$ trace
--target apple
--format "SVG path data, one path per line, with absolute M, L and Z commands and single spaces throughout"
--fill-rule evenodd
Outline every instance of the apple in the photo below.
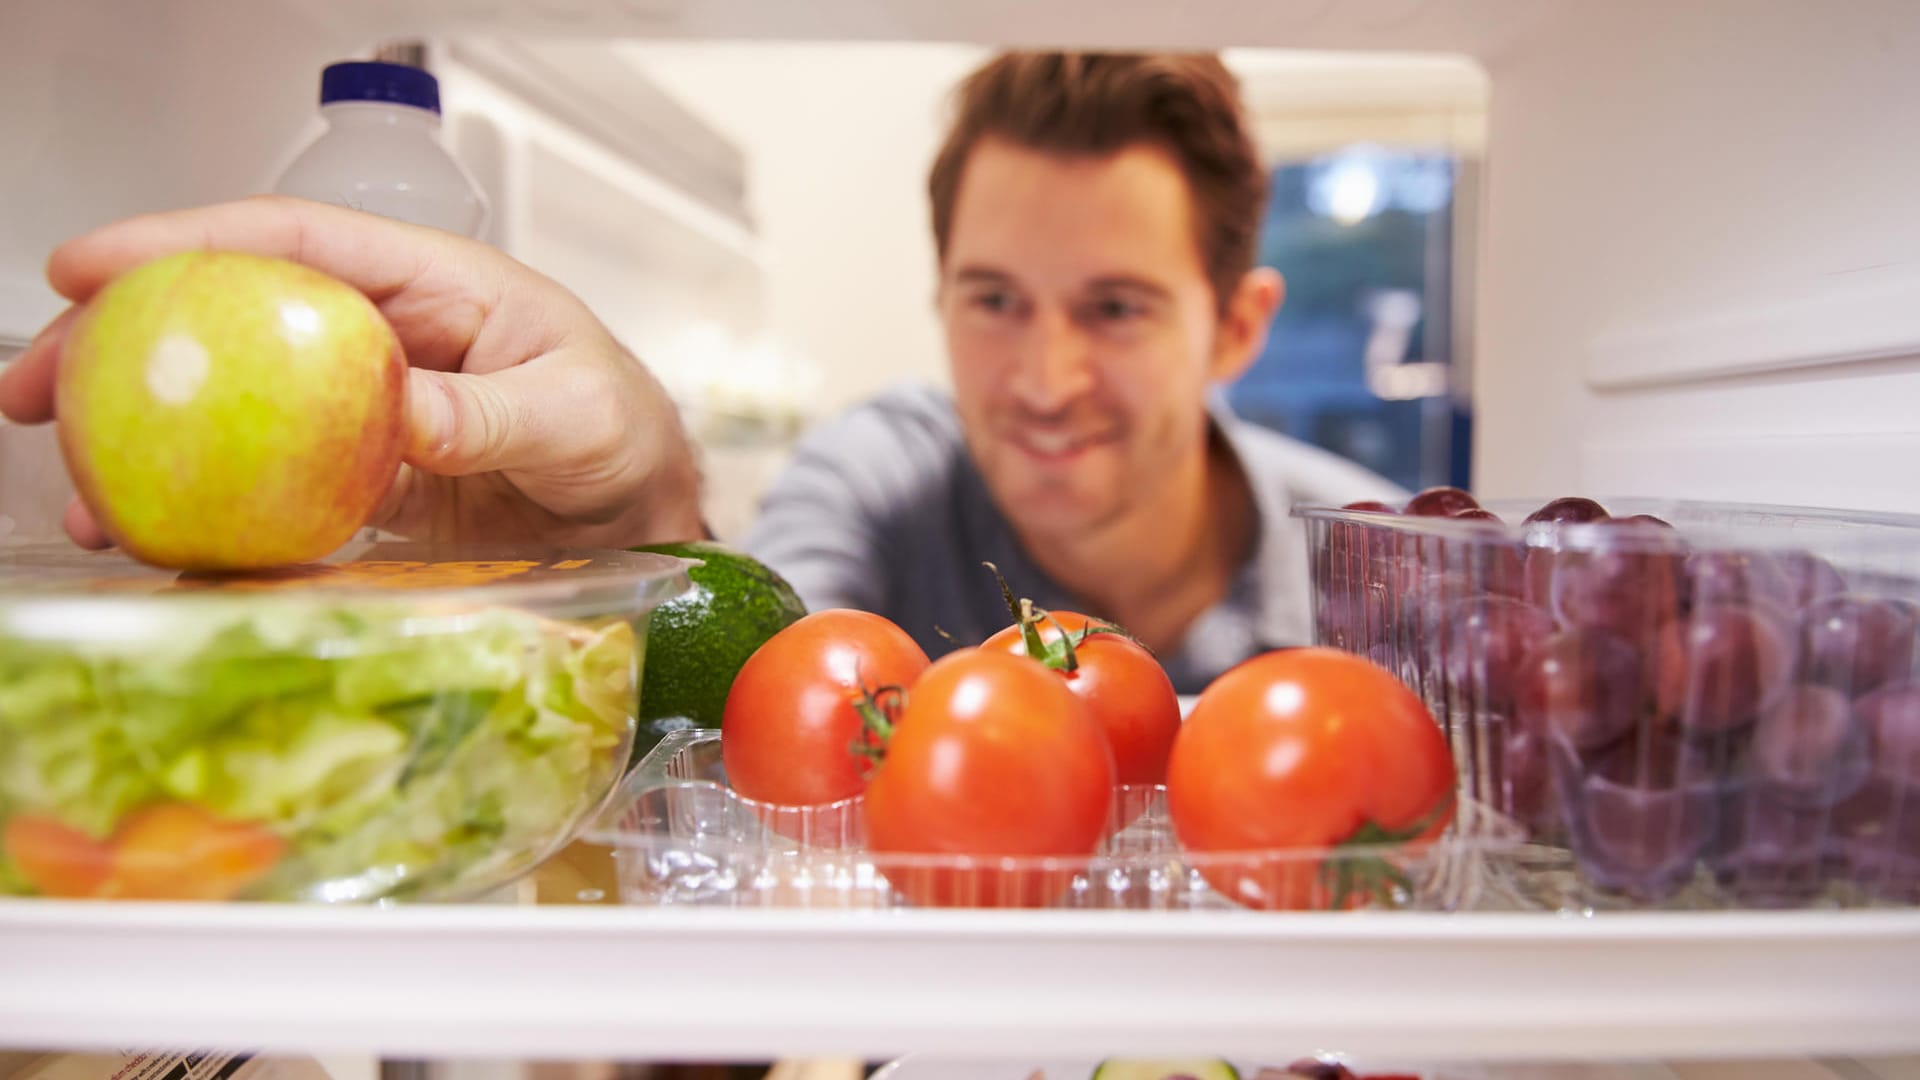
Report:
M 193 251 L 157 258 L 115 278 L 88 303 L 67 334 L 55 379 L 58 440 L 75 485 L 110 539 L 135 558 L 163 568 L 205 571 L 261 569 L 317 560 L 340 548 L 368 521 L 396 477 L 403 447 L 406 363 L 394 332 L 367 296 L 328 275 L 290 261 L 236 252 Z

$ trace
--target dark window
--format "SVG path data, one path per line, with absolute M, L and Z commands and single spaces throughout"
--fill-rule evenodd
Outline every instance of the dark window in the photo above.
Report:
M 1411 489 L 1443 483 L 1467 486 L 1470 425 L 1454 332 L 1456 288 L 1454 250 L 1455 198 L 1460 170 L 1453 155 L 1356 146 L 1310 160 L 1284 163 L 1275 169 L 1259 258 L 1285 275 L 1288 292 L 1261 357 L 1228 391 L 1229 402 L 1244 417 L 1348 457 Z

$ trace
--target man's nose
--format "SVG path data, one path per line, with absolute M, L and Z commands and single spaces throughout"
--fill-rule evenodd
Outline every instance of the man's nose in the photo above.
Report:
M 1093 387 L 1094 371 L 1086 334 L 1067 313 L 1043 308 L 1034 315 L 1024 353 L 1014 371 L 1012 391 L 1022 405 L 1036 412 L 1050 413 L 1059 411 Z

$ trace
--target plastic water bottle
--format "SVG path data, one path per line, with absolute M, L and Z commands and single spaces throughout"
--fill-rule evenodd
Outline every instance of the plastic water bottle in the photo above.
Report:
M 323 70 L 319 109 L 329 128 L 288 165 L 275 185 L 275 192 L 331 203 L 469 236 L 478 236 L 486 222 L 487 204 L 477 184 L 438 140 L 441 122 L 438 81 L 430 72 L 409 65 L 367 61 L 334 63 Z

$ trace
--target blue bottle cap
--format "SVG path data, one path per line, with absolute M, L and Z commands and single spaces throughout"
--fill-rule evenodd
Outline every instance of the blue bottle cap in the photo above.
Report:
M 437 79 L 430 72 L 411 66 L 382 62 L 353 61 L 331 64 L 322 73 L 320 101 L 321 106 L 337 102 L 364 101 L 394 103 L 424 109 L 438 114 L 440 109 Z

